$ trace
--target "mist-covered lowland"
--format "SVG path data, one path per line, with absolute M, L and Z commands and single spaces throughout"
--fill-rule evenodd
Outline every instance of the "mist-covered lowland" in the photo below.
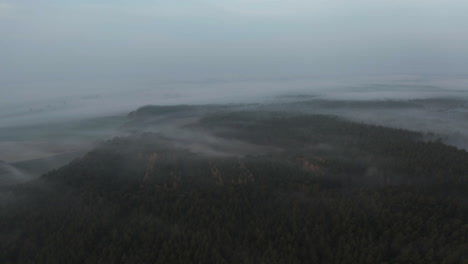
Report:
M 0 264 L 76 263 L 217 263 L 283 263 L 456 264 L 468 262 L 468 37 L 463 26 L 468 24 L 468 2 L 463 0 L 293 0 L 283 1 L 263 0 L 119 1 L 0 0 Z
M 4 106 L 0 129 L 0 149 L 2 168 L 0 185 L 10 185 L 36 178 L 49 170 L 57 168 L 86 153 L 103 140 L 118 136 L 130 135 L 127 128 L 128 114 L 142 105 L 155 105 L 166 106 L 189 105 L 201 107 L 205 105 L 224 105 L 238 109 L 257 107 L 270 111 L 282 111 L 306 114 L 318 114 L 336 116 L 355 122 L 404 129 L 421 132 L 428 138 L 438 138 L 445 143 L 461 149 L 467 149 L 468 122 L 468 91 L 451 87 L 447 89 L 418 82 L 395 84 L 387 81 L 383 84 L 371 84 L 361 83 L 346 87 L 344 83 L 314 82 L 307 80 L 279 80 L 259 82 L 231 82 L 174 84 L 160 85 L 167 88 L 149 88 L 138 91 L 111 92 L 105 89 L 100 92 L 80 94 L 58 99 L 40 99 L 23 104 Z M 172 131 L 201 118 L 193 116 L 178 120 L 171 116 L 163 116 L 158 124 L 157 131 L 172 136 Z M 197 143 L 198 139 L 188 132 L 183 131 L 187 140 Z M 207 138 L 212 135 L 200 135 Z

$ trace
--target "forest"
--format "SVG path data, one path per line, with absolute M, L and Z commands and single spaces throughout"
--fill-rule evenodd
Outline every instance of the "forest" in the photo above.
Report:
M 436 135 L 351 121 L 335 116 L 301 111 L 310 103 L 300 103 L 294 112 L 281 105 L 275 106 L 253 105 L 145 106 L 129 114 L 126 124 L 121 128 L 129 134 L 103 141 L 93 150 L 65 166 L 47 173 L 36 180 L 0 190 L 0 263 L 370 263 L 468 263 L 468 152 L 446 144 Z

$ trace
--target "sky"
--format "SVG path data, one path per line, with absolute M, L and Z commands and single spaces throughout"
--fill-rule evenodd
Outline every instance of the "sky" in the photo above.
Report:
M 3 82 L 120 78 L 151 77 L 159 79 L 236 78 L 270 77 L 280 75 L 287 76 L 357 74 L 432 74 L 461 73 L 466 72 L 468 58 L 467 1 L 449 0 L 323 0 L 182 0 L 176 1 L 162 0 L 148 1 L 112 0 L 0 0 L 0 77 Z
M 301 79 L 336 79 L 346 76 L 411 76 L 417 78 L 439 77 L 444 78 L 465 78 L 468 71 L 468 15 L 468 1 L 464 0 L 231 0 L 139 0 L 0 0 L 0 106 L 56 95 L 85 94 L 96 91 L 128 91 L 163 86 L 167 82 L 258 81 Z

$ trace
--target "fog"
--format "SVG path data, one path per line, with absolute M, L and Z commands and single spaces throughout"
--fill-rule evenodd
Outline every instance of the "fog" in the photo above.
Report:
M 285 1 L 247 0 L 228 1 L 200 0 L 171 2 L 162 0 L 133 2 L 125 0 L 114 1 L 0 0 L 0 159 L 9 163 L 56 157 L 66 154 L 86 152 L 102 139 L 124 134 L 119 128 L 125 123 L 128 113 L 144 105 L 281 103 L 314 99 L 341 102 L 349 100 L 358 101 L 412 100 L 432 98 L 467 99 L 468 83 L 468 37 L 463 28 L 468 22 L 464 11 L 468 9 L 468 2 L 460 0 L 398 0 L 316 1 L 294 0 Z M 400 109 L 358 107 L 314 108 L 316 112 L 337 115 L 363 122 L 440 134 L 446 142 L 461 148 L 468 148 L 467 105 L 429 105 Z M 234 146 L 226 153 L 220 153 L 210 145 L 213 140 L 221 145 L 220 139 L 181 131 L 175 120 L 161 130 L 196 151 L 220 155 L 255 152 L 256 147 L 237 142 L 221 142 L 225 146 Z
M 468 24 L 464 11 L 468 8 L 468 2 L 460 0 L 442 1 L 399 0 L 317 1 L 293 0 L 285 1 L 247 0 L 225 1 L 201 0 L 172 2 L 163 0 L 134 2 L 126 0 L 112 1 L 0 0 L 0 126 L 18 125 L 29 122 L 42 122 L 43 117 L 58 120 L 68 119 L 76 113 L 84 117 L 93 117 L 97 113 L 104 115 L 121 114 L 146 104 L 207 103 L 217 101 L 234 101 L 264 95 L 308 89 L 325 90 L 331 87 L 351 87 L 364 84 L 408 82 L 419 85 L 428 84 L 443 88 L 466 88 L 468 67 L 468 34 L 464 34 L 463 25 Z

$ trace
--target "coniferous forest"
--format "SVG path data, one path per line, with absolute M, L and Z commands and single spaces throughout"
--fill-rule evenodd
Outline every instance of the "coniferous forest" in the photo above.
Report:
M 148 106 L 131 113 L 122 129 L 124 135 L 101 142 L 90 152 L 65 166 L 47 173 L 34 181 L 1 189 L 0 232 L 0 263 L 323 263 L 468 263 L 468 152 L 446 144 L 436 136 L 423 133 L 354 122 L 333 116 L 304 111 L 285 111 L 284 107 L 255 105 L 237 106 L 214 105 L 198 106 L 183 105 L 179 106 Z

